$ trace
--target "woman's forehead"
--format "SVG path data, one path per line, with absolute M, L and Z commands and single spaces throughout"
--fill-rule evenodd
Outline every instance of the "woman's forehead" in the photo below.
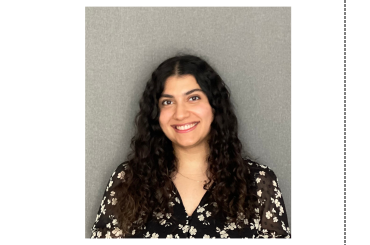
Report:
M 168 78 L 167 79 L 165 83 L 163 93 L 175 93 L 182 94 L 192 89 L 200 89 L 200 87 L 193 75 L 184 75 L 182 76 L 172 76 Z

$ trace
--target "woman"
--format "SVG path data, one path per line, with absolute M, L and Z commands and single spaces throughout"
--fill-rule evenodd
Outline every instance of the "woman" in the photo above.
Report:
M 230 99 L 230 95 L 222 79 L 205 61 L 196 56 L 184 55 L 167 59 L 153 72 L 140 101 L 140 110 L 135 120 L 137 130 L 131 142 L 132 152 L 128 155 L 129 160 L 119 165 L 109 180 L 96 220 L 92 228 L 92 238 L 257 238 L 290 237 L 286 211 L 276 177 L 272 170 L 267 167 L 242 157 L 242 144 L 238 138 L 237 121 Z

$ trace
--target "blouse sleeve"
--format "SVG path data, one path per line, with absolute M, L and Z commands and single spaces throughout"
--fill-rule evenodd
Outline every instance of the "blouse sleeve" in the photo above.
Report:
M 91 238 L 123 238 L 122 231 L 118 226 L 118 223 L 113 210 L 115 204 L 117 206 L 117 201 L 116 194 L 113 190 L 117 185 L 124 181 L 125 171 L 125 165 L 121 164 L 113 173 L 110 178 L 104 193 L 98 213 L 94 224 L 91 230 L 92 232 Z
M 259 210 L 255 210 L 260 214 L 260 224 L 262 226 L 258 230 L 258 237 L 263 238 L 291 238 L 290 230 L 288 226 L 288 221 L 285 207 L 282 195 L 279 187 L 277 178 L 273 171 L 267 167 L 256 174 L 257 190 L 257 194 L 259 198 L 258 202 L 260 206 Z

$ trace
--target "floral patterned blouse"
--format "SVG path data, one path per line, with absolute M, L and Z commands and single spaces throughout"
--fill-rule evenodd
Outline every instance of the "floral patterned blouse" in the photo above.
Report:
M 217 204 L 210 199 L 210 191 L 206 191 L 197 208 L 190 217 L 187 215 L 180 196 L 175 186 L 173 191 L 174 201 L 169 204 L 173 206 L 173 213 L 153 213 L 153 218 L 140 230 L 132 230 L 132 238 L 290 238 L 291 236 L 285 207 L 282 195 L 278 185 L 278 179 L 272 170 L 268 167 L 249 160 L 244 160 L 249 166 L 251 176 L 254 177 L 257 188 L 258 203 L 259 207 L 255 209 L 256 214 L 256 218 L 252 220 L 244 219 L 244 224 L 248 225 L 243 228 L 233 223 L 226 224 L 216 217 L 211 216 L 212 212 L 212 206 Z M 117 205 L 117 199 L 114 192 L 109 190 L 124 177 L 126 165 L 120 164 L 111 176 L 97 215 L 96 220 L 92 228 L 92 234 L 91 238 L 124 238 L 121 231 L 117 225 L 118 223 L 112 210 L 113 205 Z M 242 220 L 244 215 L 241 215 Z

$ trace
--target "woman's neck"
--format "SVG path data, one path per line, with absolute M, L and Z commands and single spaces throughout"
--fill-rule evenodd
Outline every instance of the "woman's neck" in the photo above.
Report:
M 209 146 L 204 144 L 199 146 L 191 148 L 186 148 L 174 146 L 174 152 L 178 160 L 177 169 L 179 173 L 186 175 L 199 176 L 203 176 L 206 172 L 208 168 L 208 164 L 207 160 L 209 153 Z

